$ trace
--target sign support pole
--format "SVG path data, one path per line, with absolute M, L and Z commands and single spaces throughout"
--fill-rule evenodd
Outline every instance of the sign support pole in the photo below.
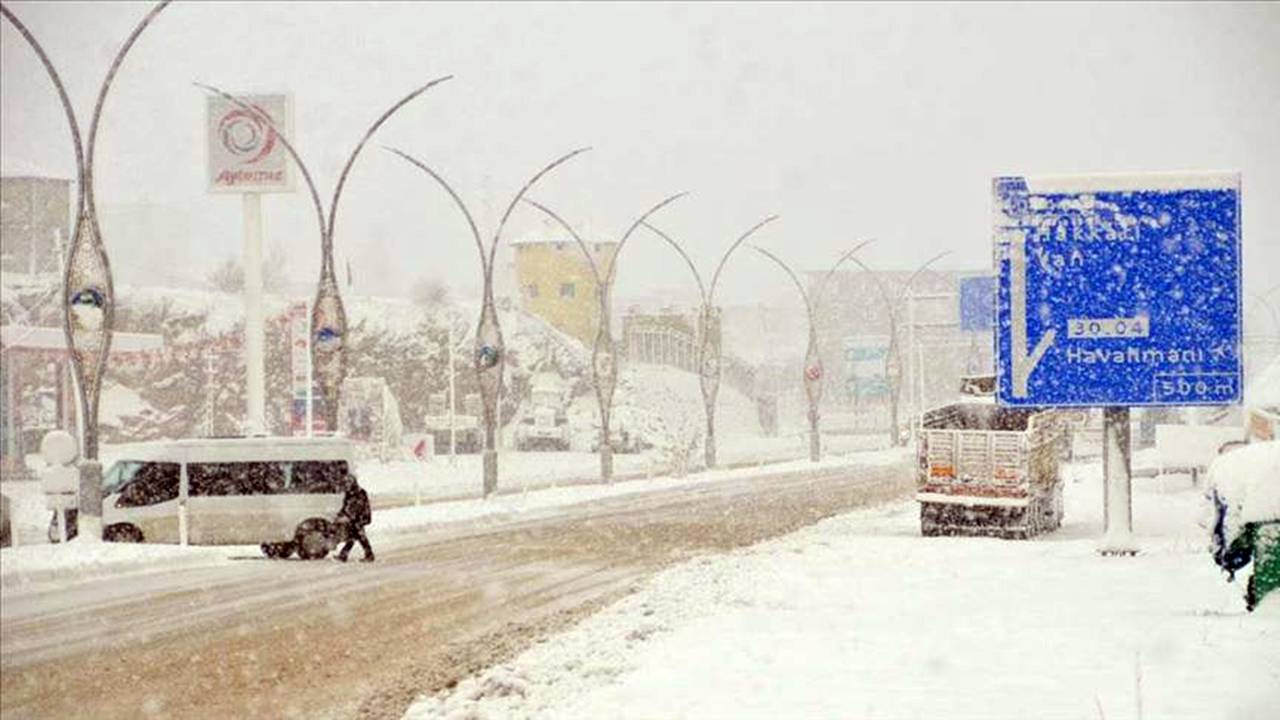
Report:
M 309 438 L 313 437 L 314 429 L 314 389 L 315 385 L 314 366 L 311 349 L 313 333 L 311 308 L 308 303 L 306 314 L 306 365 L 307 371 L 305 397 L 305 415 L 306 431 L 305 436 Z
M 247 435 L 260 434 L 266 432 L 265 413 L 265 380 L 264 357 L 262 239 L 261 206 L 261 195 L 257 193 L 243 193 L 244 232 L 244 294 L 245 314 L 244 341 L 246 370 L 246 423 Z
M 1103 428 L 1104 508 L 1104 534 L 1098 551 L 1104 555 L 1135 555 L 1138 550 L 1132 534 L 1132 519 L 1130 409 L 1126 406 L 1104 408 Z
M 456 465 L 456 394 L 455 359 L 454 355 L 455 349 L 455 342 L 453 324 L 451 319 L 447 319 L 448 329 L 448 345 L 447 360 L 449 368 L 449 462 L 451 466 Z

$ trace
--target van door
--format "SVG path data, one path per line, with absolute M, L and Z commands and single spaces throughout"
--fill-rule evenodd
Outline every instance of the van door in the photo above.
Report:
M 155 462 L 144 462 L 137 470 L 132 479 L 122 489 L 115 501 L 112 518 L 135 525 L 141 530 L 145 541 L 163 543 L 178 543 L 178 503 L 180 480 L 180 467 L 178 463 Z

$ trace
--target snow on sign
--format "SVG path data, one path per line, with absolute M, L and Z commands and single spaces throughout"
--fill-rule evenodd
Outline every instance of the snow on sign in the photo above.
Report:
M 1002 177 L 993 182 L 995 262 L 999 278 L 997 305 L 997 345 L 998 399 L 1001 404 L 1027 406 L 1126 406 L 1235 404 L 1241 396 L 1240 178 L 1237 173 L 1040 178 Z

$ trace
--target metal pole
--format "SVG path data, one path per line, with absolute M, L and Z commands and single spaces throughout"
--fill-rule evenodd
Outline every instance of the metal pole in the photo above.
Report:
M 448 325 L 448 345 L 447 360 L 449 367 L 449 436 L 450 440 L 449 449 L 450 465 L 456 465 L 456 430 L 455 426 L 456 406 L 456 388 L 454 328 L 450 319 Z
M 305 396 L 305 415 L 306 431 L 305 436 L 309 438 L 313 437 L 314 415 L 314 388 L 315 384 L 313 355 L 311 346 L 313 337 L 312 318 L 313 312 L 307 311 L 306 316 L 307 329 L 306 336 L 306 360 L 307 374 Z
M 1138 552 L 1132 533 L 1130 414 L 1129 407 L 1106 407 L 1103 411 L 1104 523 L 1104 534 L 1098 551 L 1104 555 L 1132 555 Z
M 246 423 L 247 435 L 265 434 L 265 377 L 262 246 L 261 195 L 257 193 L 244 193 L 243 198 L 244 226 L 244 302 L 245 306 L 244 357 L 246 372 Z
M 214 434 L 216 405 L 215 400 L 215 383 L 214 379 L 215 363 L 214 353 L 207 347 L 205 352 L 206 366 L 206 415 L 205 436 L 212 438 Z
M 917 411 L 915 395 L 916 364 L 915 351 L 915 315 L 914 296 L 908 288 L 905 292 L 908 319 L 906 357 L 907 361 L 907 370 L 906 377 L 902 379 L 907 383 L 910 409 L 909 418 L 914 418 Z M 914 443 L 916 436 L 916 425 L 914 419 L 909 419 L 910 424 L 909 435 Z

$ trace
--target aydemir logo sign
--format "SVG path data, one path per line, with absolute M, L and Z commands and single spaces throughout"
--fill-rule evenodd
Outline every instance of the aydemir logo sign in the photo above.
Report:
M 288 192 L 294 189 L 288 153 L 272 125 L 286 133 L 292 132 L 289 97 L 282 94 L 267 95 L 243 95 L 238 97 L 253 110 L 245 109 L 222 97 L 209 97 L 207 104 L 206 133 L 207 137 L 209 190 L 213 192 Z

